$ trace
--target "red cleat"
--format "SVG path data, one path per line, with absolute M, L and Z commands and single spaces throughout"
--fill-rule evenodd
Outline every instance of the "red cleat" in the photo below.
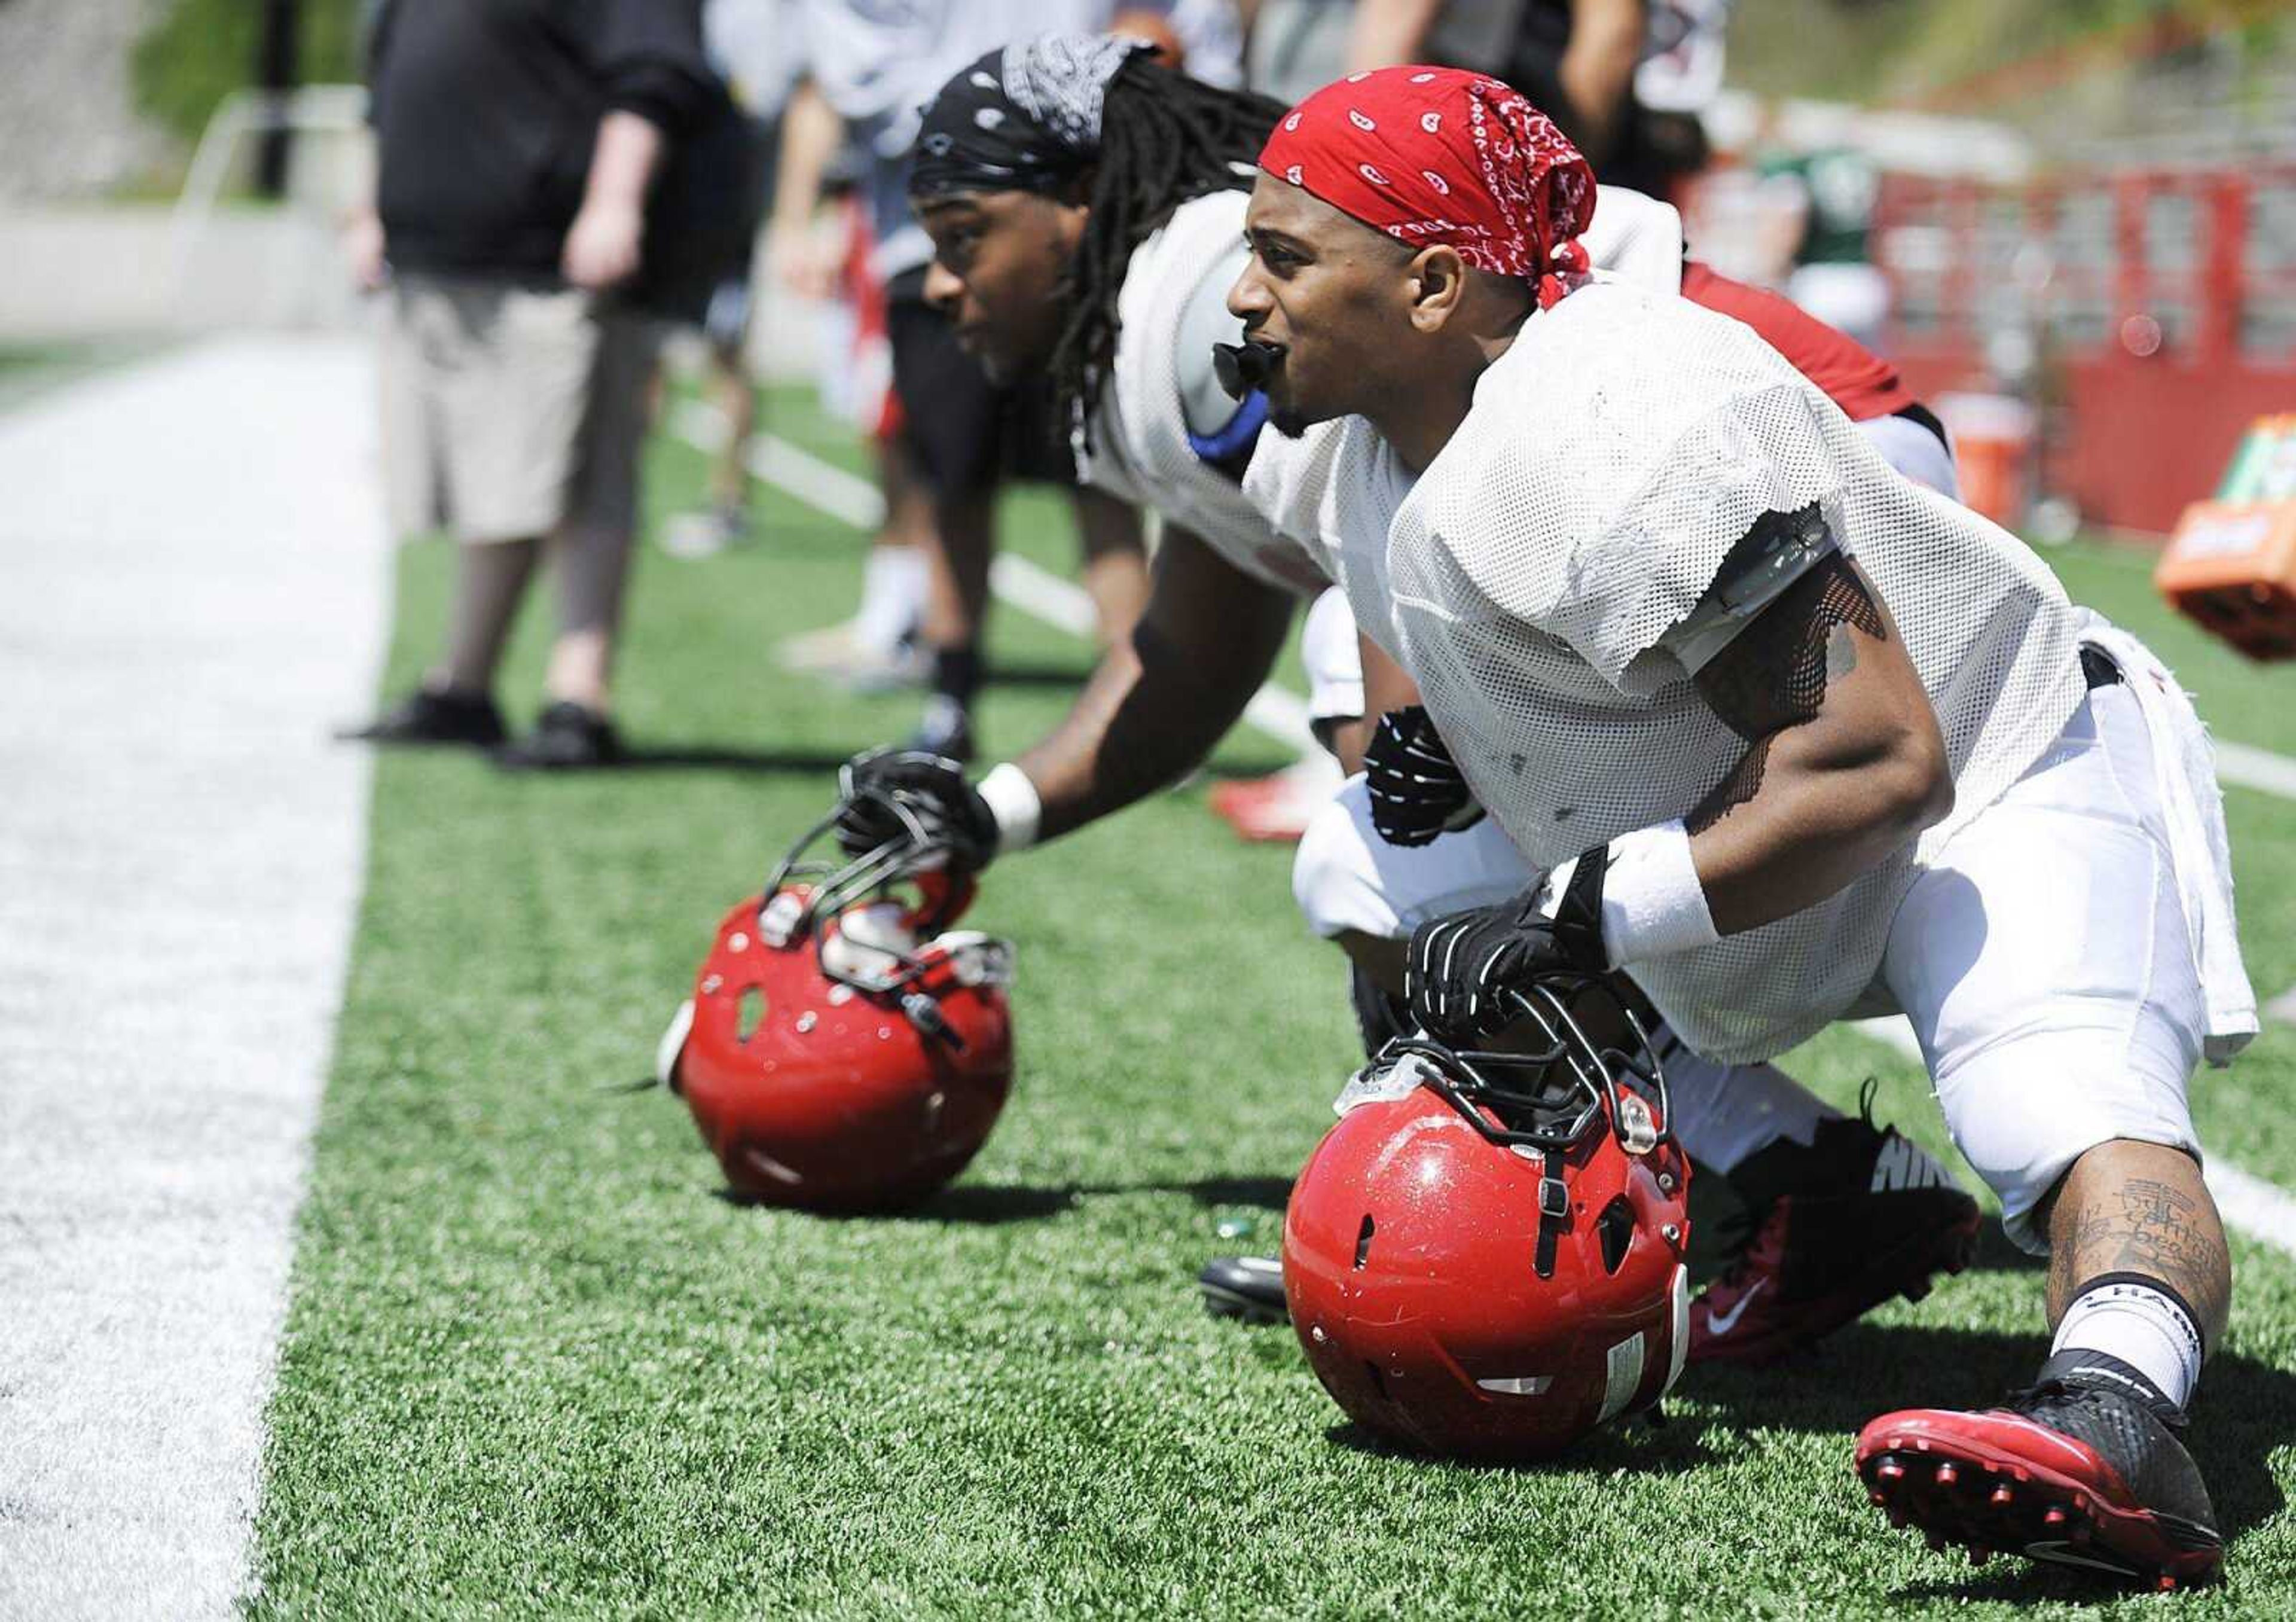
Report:
M 1873 1501 L 1897 1525 L 1920 1531 L 1933 1549 L 1950 1543 L 1980 1552 L 2013 1552 L 2145 1588 L 2166 1589 L 2208 1581 L 2221 1569 L 2222 1546 L 2204 1484 L 2177 1435 L 2183 1417 L 2164 1403 L 2149 1399 L 2108 1371 L 2076 1367 L 2013 1398 L 2005 1407 L 1984 1411 L 1911 1410 L 1884 1415 L 1866 1426 L 1857 1443 L 1856 1467 Z
M 1311 819 L 1329 802 L 1341 779 L 1337 765 L 1327 757 L 1317 754 L 1263 778 L 1224 780 L 1213 786 L 1207 796 L 1210 808 L 1247 842 L 1297 843 Z

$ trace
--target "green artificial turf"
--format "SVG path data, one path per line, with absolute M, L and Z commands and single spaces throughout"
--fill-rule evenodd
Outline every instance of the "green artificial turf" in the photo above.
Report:
M 2296 1540 L 2282 1503 L 2296 1465 L 2296 1263 L 2243 1240 L 2234 1330 L 2206 1380 L 2194 1437 L 2233 1541 L 2227 1584 L 2183 1599 L 2106 1601 L 2084 1582 L 2010 1561 L 1976 1571 L 1885 1530 L 1848 1469 L 1854 1428 L 1892 1404 L 1983 1403 L 2029 1374 L 2040 1351 L 2040 1272 L 1993 1236 L 1976 1268 L 1918 1306 L 1893 1304 L 1802 1361 L 1762 1372 L 1692 1371 L 1665 1429 L 1620 1429 L 1546 1470 L 1462 1469 L 1384 1452 L 1343 1427 L 1284 1330 L 1243 1329 L 1204 1314 L 1192 1277 L 1211 1255 L 1275 1247 L 1283 1195 L 1356 1056 L 1338 966 L 1292 910 L 1286 850 L 1239 844 L 1187 788 L 992 871 L 973 919 L 1018 942 L 1019 1083 L 1001 1126 L 964 1179 L 912 1216 L 829 1221 L 734 1205 L 676 1098 L 632 1090 L 720 914 L 827 803 L 837 760 L 906 729 L 914 697 L 853 698 L 775 668 L 776 639 L 849 612 L 858 573 L 858 538 L 778 497 L 764 498 L 761 544 L 703 563 L 642 558 L 620 702 L 637 769 L 564 779 L 511 779 L 462 754 L 385 756 L 376 777 L 371 870 L 299 1244 L 259 1522 L 258 1614 L 288 1616 L 1868 1616 L 1905 1608 L 2255 1618 L 2296 1610 Z M 2296 1184 L 2296 1042 L 2275 1031 L 2243 1066 L 2196 1089 L 2206 1127 L 2255 1172 Z M 1088 651 L 1005 611 L 982 720 L 992 754 L 1021 748 L 1058 716 Z M 2251 941 L 2289 979 L 2290 805 L 2243 792 L 2233 800 Z M 1946 1150 L 1919 1067 L 1855 1033 L 1833 1031 L 1789 1062 L 1838 1102 L 1876 1076 L 1882 1113 Z M 436 542 L 405 555 L 390 689 L 413 679 L 440 622 L 448 557 Z M 2209 703 L 2291 748 L 2285 676 L 2209 668 Z M 1013 542 L 1049 563 L 1065 552 L 1056 505 L 1020 500 Z M 655 451 L 655 510 L 699 492 L 700 459 L 674 444 Z M 537 623 L 519 638 L 504 697 L 530 705 L 544 639 Z M 1282 752 L 1240 732 L 1214 770 L 1265 770 Z M 2060 554 L 2070 576 L 2142 580 L 2109 553 Z M 2112 607 L 2150 635 L 2160 617 L 2133 587 Z M 782 410 L 775 426 L 827 447 L 836 436 Z

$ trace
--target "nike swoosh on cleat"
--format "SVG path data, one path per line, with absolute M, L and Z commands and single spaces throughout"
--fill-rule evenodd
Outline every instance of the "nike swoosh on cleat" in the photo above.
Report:
M 1766 1278 L 1758 1280 L 1747 1289 L 1726 1313 L 1709 1307 L 1709 1329 L 1711 1335 L 1726 1335 L 1733 1330 L 1755 1297 L 1770 1280 Z
M 2070 1544 L 2062 1542 L 2037 1542 L 2026 1544 L 2023 1551 L 2026 1557 L 2057 1564 L 2109 1572 L 2127 1578 L 2143 1575 L 2135 1566 L 2095 1558 L 2092 1555 L 2076 1552 Z

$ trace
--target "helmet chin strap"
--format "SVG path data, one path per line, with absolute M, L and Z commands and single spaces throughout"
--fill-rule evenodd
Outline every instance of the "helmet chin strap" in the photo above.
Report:
M 1568 1220 L 1570 1199 L 1568 1185 L 1563 1179 L 1563 1151 L 1550 1145 L 1544 1149 L 1544 1167 L 1539 1187 L 1540 1223 L 1534 1256 L 1534 1270 L 1540 1279 L 1551 1279 L 1554 1272 L 1559 1237 Z

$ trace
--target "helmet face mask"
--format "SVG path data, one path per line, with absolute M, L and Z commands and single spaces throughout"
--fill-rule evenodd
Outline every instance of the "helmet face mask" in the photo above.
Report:
M 1318 1379 L 1353 1420 L 1396 1442 L 1446 1456 L 1503 1460 L 1543 1457 L 1569 1447 L 1610 1420 L 1652 1406 L 1678 1375 L 1687 1342 L 1687 1161 L 1669 1133 L 1664 1081 L 1638 1023 L 1600 980 L 1557 981 L 1526 992 L 1511 1048 L 1460 1053 L 1418 1036 L 1392 1042 L 1341 1095 L 1341 1118 L 1306 1163 L 1286 1214 L 1283 1276 L 1296 1331 Z M 1626 1034 L 1606 1044 L 1594 1032 L 1616 1027 Z
M 739 903 L 724 917 L 687 1005 L 664 1041 L 662 1078 L 683 1096 L 734 1190 L 766 1203 L 824 1211 L 886 1209 L 915 1203 L 956 1176 L 987 1139 L 1008 1094 L 1012 1068 L 1010 944 L 977 932 L 948 929 L 972 902 L 975 885 L 908 816 L 902 835 L 847 862 L 808 861 L 805 852 L 832 829 L 836 812 L 800 838 L 758 895 Z
M 1505 1148 L 1569 1149 L 1606 1119 L 1632 1153 L 1647 1154 L 1665 1134 L 1670 1113 L 1664 1077 L 1644 1026 L 1632 1007 L 1601 978 L 1557 976 L 1514 994 L 1521 1021 L 1512 1033 L 1517 1045 L 1503 1050 L 1459 1050 L 1414 1033 L 1391 1039 L 1371 1068 L 1412 1054 L 1425 1061 L 1425 1082 L 1456 1107 L 1488 1140 Z M 1618 1025 L 1617 1041 L 1599 1042 L 1583 1016 L 1591 1012 L 1596 1028 Z

